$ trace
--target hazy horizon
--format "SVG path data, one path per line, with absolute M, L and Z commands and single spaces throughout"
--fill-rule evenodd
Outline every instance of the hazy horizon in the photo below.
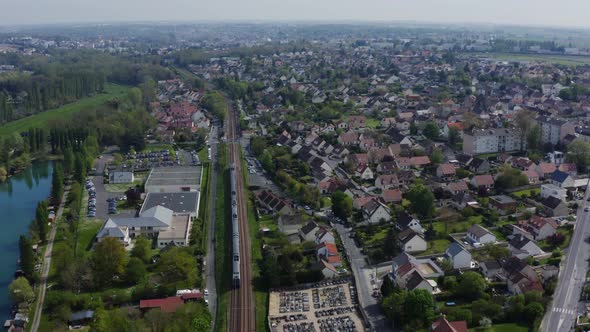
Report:
M 0 25 L 5 26 L 55 24 L 160 22 L 289 22 L 332 23 L 385 23 L 464 24 L 534 26 L 545 27 L 590 28 L 586 13 L 590 10 L 590 1 L 572 0 L 565 0 L 558 3 L 566 15 L 556 14 L 555 2 L 547 0 L 505 0 L 487 1 L 453 0 L 415 0 L 411 2 L 395 0 L 371 0 L 362 2 L 351 0 L 301 0 L 296 2 L 288 0 L 281 4 L 271 0 L 218 0 L 214 1 L 192 0 L 169 0 L 165 2 L 148 0 L 103 0 L 99 3 L 86 0 L 54 0 L 50 2 L 42 2 L 38 0 L 22 0 L 16 1 L 0 0 L 0 6 L 4 9 L 0 14 Z

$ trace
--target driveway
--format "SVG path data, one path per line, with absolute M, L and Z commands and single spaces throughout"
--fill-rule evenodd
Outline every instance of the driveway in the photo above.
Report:
M 102 158 L 96 158 L 94 165 L 96 169 L 96 175 L 90 176 L 89 177 L 94 183 L 96 191 L 96 219 L 106 220 L 110 216 L 108 213 L 108 207 L 107 198 L 113 198 L 122 196 L 122 193 L 113 193 L 107 192 L 103 180 L 103 175 L 102 175 L 107 164 L 113 160 L 112 153 L 102 154 Z M 123 215 L 128 216 L 134 216 L 135 212 L 130 210 L 128 211 L 119 211 L 119 216 Z M 84 206 L 84 212 L 87 202 L 83 202 Z
M 350 232 L 342 224 L 333 224 L 334 229 L 338 232 L 348 256 L 348 261 L 350 262 L 351 268 L 356 280 L 357 292 L 360 304 L 362 309 L 368 317 L 370 325 L 369 331 L 394 332 L 389 322 L 383 314 L 379 306 L 376 298 L 372 297 L 373 288 L 376 287 L 377 278 L 375 275 L 375 268 L 366 266 L 365 255 L 361 253 L 360 248 L 356 246 L 354 240 L 350 238 Z

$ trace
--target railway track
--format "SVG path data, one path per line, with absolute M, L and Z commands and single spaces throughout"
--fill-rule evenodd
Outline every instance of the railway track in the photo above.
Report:
M 251 266 L 251 243 L 248 230 L 247 209 L 247 201 L 243 194 L 245 193 L 240 152 L 241 150 L 239 139 L 239 129 L 237 126 L 237 116 L 229 100 L 225 99 L 228 109 L 228 129 L 226 133 L 230 155 L 230 163 L 235 166 L 238 215 L 238 224 L 240 243 L 240 283 L 239 287 L 233 287 L 231 291 L 229 331 L 250 332 L 255 331 L 254 304 L 252 285 Z

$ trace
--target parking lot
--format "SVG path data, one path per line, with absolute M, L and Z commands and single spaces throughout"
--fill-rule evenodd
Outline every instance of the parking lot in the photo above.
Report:
M 95 160 L 94 167 L 97 169 L 94 175 L 88 176 L 94 185 L 96 202 L 95 207 L 96 212 L 95 216 L 90 218 L 105 220 L 109 217 L 109 209 L 107 199 L 115 198 L 123 195 L 120 193 L 115 193 L 107 192 L 104 185 L 102 173 L 107 163 L 112 162 L 113 158 L 111 154 L 106 154 Z M 133 216 L 136 211 L 130 211 L 125 210 L 116 212 L 120 215 Z M 87 200 L 83 202 L 85 216 L 88 211 L 86 208 Z M 90 197 L 88 194 L 84 196 Z
M 321 332 L 342 331 L 365 331 L 363 324 L 357 310 L 356 291 L 348 278 L 343 280 L 325 281 L 316 284 L 310 288 L 302 288 L 272 291 L 270 295 L 269 316 L 272 332 L 300 331 L 317 331 Z

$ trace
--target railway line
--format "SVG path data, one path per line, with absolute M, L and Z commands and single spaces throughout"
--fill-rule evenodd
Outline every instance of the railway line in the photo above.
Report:
M 254 301 L 251 280 L 251 246 L 248 228 L 247 211 L 247 202 L 244 196 L 244 185 L 240 152 L 239 131 L 237 124 L 237 116 L 230 101 L 226 99 L 228 109 L 226 137 L 229 150 L 230 162 L 231 202 L 232 244 L 232 282 L 229 317 L 229 331 L 250 332 L 255 331 L 255 318 Z

